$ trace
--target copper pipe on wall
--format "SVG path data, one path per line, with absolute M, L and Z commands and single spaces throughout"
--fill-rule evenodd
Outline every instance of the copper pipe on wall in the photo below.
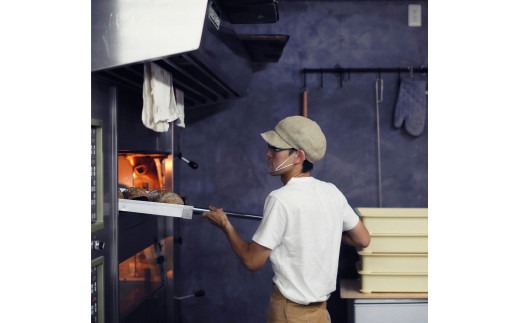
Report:
M 303 117 L 308 117 L 308 92 L 306 86 L 306 75 L 304 72 L 303 77 L 304 77 L 302 97 L 302 110 L 301 112 Z
M 306 88 L 305 88 L 302 93 L 302 115 L 303 117 L 307 117 L 308 112 L 307 103 L 308 102 L 307 99 L 308 92 Z

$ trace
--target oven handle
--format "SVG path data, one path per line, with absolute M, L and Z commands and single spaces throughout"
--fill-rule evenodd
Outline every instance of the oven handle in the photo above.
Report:
M 187 298 L 196 297 L 201 297 L 205 295 L 205 291 L 203 290 L 197 290 L 192 294 L 178 297 L 174 297 L 174 299 L 178 300 L 182 300 Z
M 177 155 L 177 157 L 189 165 L 192 169 L 196 169 L 198 168 L 198 164 L 197 163 L 182 156 L 182 153 L 179 152 Z
M 259 220 L 260 220 L 264 217 L 258 215 L 254 215 L 243 213 L 237 212 L 233 212 L 224 210 L 223 212 L 227 214 L 229 216 L 243 218 Z M 194 207 L 193 210 L 194 213 L 200 213 L 207 212 L 210 210 L 208 209 Z

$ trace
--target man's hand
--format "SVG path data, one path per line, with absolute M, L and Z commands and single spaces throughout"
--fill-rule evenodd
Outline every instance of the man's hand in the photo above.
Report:
M 203 211 L 202 216 L 206 218 L 213 224 L 224 230 L 229 223 L 228 216 L 224 213 L 222 208 L 218 208 L 213 206 L 209 206 L 209 210 L 208 212 L 204 212 Z

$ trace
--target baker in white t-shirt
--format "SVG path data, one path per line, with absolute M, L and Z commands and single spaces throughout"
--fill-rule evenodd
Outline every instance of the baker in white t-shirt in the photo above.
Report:
M 268 322 L 330 322 L 330 317 L 326 307 L 326 301 L 335 289 L 341 241 L 354 246 L 364 248 L 370 244 L 370 235 L 343 195 L 334 184 L 321 181 L 311 176 L 313 164 L 324 156 L 326 149 L 326 139 L 319 125 L 310 119 L 299 116 L 292 116 L 281 120 L 273 130 L 260 134 L 269 146 L 266 155 L 272 176 L 280 176 L 284 186 L 270 193 L 264 204 L 263 218 L 250 243 L 243 240 L 237 233 L 222 209 L 211 206 L 203 215 L 225 232 L 233 250 L 250 271 L 259 270 L 270 257 L 274 272 L 273 287 L 268 314 Z

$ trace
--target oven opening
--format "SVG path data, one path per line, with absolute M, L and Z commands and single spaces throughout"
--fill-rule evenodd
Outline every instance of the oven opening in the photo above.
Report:
M 144 302 L 151 297 L 164 286 L 173 279 L 173 261 L 172 257 L 173 253 L 171 249 L 173 245 L 172 236 L 163 239 L 157 243 L 151 245 L 125 260 L 119 263 L 119 291 L 120 305 L 119 311 L 121 318 L 125 318 Z
M 137 322 L 147 319 L 159 321 L 162 314 L 163 299 L 173 284 L 173 236 L 167 228 L 169 222 L 163 217 L 137 213 L 122 214 L 118 219 L 119 250 L 121 257 L 118 264 L 119 280 L 119 316 L 122 322 Z M 118 189 L 134 187 L 150 191 L 158 189 L 173 191 L 173 159 L 172 154 L 164 153 L 152 153 L 129 151 L 118 151 Z M 150 308 L 153 313 L 149 314 Z
M 134 187 L 143 189 L 149 191 L 157 189 L 162 189 L 171 190 L 173 186 L 173 155 L 165 153 L 147 153 L 120 151 L 118 155 L 118 184 L 120 188 L 125 188 Z

